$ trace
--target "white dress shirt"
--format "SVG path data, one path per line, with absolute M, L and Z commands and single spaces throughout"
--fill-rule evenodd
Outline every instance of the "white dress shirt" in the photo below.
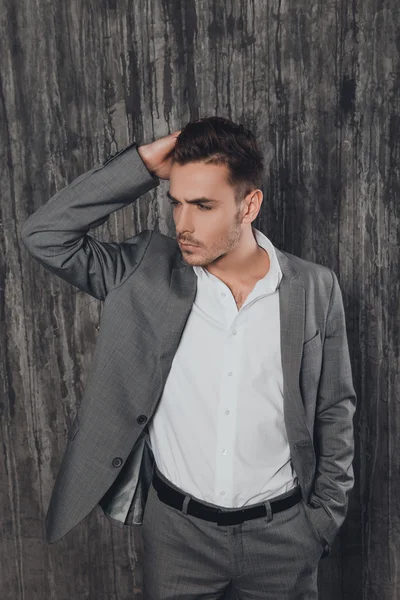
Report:
M 279 286 L 282 274 L 273 244 L 263 233 L 252 227 L 257 243 L 269 253 L 270 271 L 259 280 L 239 310 L 229 287 L 216 276 L 199 266 L 192 266 L 198 278 L 196 296 L 159 403 L 149 426 L 150 442 L 157 466 L 168 480 L 197 499 L 228 508 L 241 507 L 259 503 L 288 491 L 299 484 L 292 465 L 283 414 L 283 380 L 280 343 Z

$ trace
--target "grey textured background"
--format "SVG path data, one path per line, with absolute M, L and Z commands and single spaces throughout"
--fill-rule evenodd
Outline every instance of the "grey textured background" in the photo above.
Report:
M 347 519 L 329 557 L 320 563 L 320 597 L 324 600 L 393 600 L 400 597 L 397 557 L 400 545 L 399 270 L 400 48 L 400 10 L 397 0 L 243 1 L 220 3 L 202 0 L 45 2 L 3 0 L 1 5 L 0 66 L 0 211 L 0 413 L 1 435 L 0 470 L 0 576 L 2 600 L 124 600 L 141 598 L 141 538 L 137 530 L 113 530 L 99 508 L 60 542 L 49 547 L 44 540 L 44 514 L 66 442 L 67 425 L 71 423 L 86 380 L 96 341 L 102 304 L 55 277 L 31 259 L 18 237 L 24 220 L 58 190 L 94 164 L 134 140 L 143 144 L 182 127 L 188 120 L 217 113 L 251 126 L 263 147 L 273 146 L 269 177 L 265 180 L 263 208 L 254 223 L 277 247 L 332 268 L 337 273 L 344 298 L 355 387 L 359 398 L 356 427 L 355 485 Z M 94 234 L 105 241 L 122 240 L 144 229 L 155 229 L 174 237 L 173 219 L 165 194 L 167 182 L 116 214 Z

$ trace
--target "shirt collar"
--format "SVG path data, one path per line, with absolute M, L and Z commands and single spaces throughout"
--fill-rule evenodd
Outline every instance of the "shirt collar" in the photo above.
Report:
M 270 268 L 267 274 L 262 281 L 262 286 L 271 291 L 275 291 L 279 285 L 283 275 L 276 253 L 274 246 L 267 236 L 254 227 L 252 227 L 253 233 L 255 237 L 257 244 L 268 252 L 270 263 Z M 198 278 L 205 275 L 203 274 L 209 275 L 204 268 L 193 264 L 193 269 Z

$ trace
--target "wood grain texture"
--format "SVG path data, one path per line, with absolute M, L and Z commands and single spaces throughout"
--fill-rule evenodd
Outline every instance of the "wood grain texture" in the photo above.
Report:
M 61 187 L 133 139 L 142 144 L 182 127 L 188 120 L 216 113 L 249 125 L 266 151 L 272 143 L 272 159 L 264 187 L 264 202 L 255 223 L 277 247 L 334 269 L 343 292 L 354 380 L 357 396 L 355 482 L 347 519 L 328 558 L 320 562 L 319 585 L 322 600 L 393 600 L 400 597 L 399 549 L 400 545 L 399 265 L 400 55 L 400 9 L 397 0 L 260 0 L 217 3 L 197 0 L 171 1 L 43 2 L 2 0 L 0 46 L 0 179 L 1 183 L 0 248 L 0 414 L 2 451 L 0 455 L 0 566 L 2 600 L 141 599 L 141 538 L 137 531 L 112 529 L 99 508 L 55 546 L 44 542 L 44 515 L 66 442 L 67 427 L 72 421 L 85 385 L 96 342 L 101 304 L 46 271 L 28 255 L 19 238 L 23 222 Z M 147 227 L 174 236 L 173 222 L 163 185 L 112 217 L 94 234 L 105 241 L 122 240 Z

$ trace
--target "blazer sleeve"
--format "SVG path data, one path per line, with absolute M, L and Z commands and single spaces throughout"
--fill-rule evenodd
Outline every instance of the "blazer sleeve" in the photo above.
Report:
M 319 386 L 314 431 L 314 442 L 316 450 L 317 467 L 313 490 L 310 499 L 310 517 L 318 531 L 322 533 L 328 543 L 331 544 L 346 516 L 349 494 L 354 484 L 353 460 L 354 454 L 354 432 L 353 419 L 356 408 L 356 395 L 353 385 L 351 365 L 347 340 L 346 323 L 342 295 L 336 274 L 330 269 L 333 282 L 327 318 L 323 354 L 322 368 Z
M 131 203 L 140 196 L 159 185 L 160 181 L 158 177 L 149 172 L 137 149 L 137 143 L 133 142 L 103 162 L 98 164 L 78 177 L 54 195 L 24 222 L 21 232 L 21 240 L 32 257 L 49 270 L 81 290 L 102 301 L 112 289 L 119 285 L 135 270 L 143 256 L 151 237 L 152 231 L 146 230 L 119 243 L 109 243 L 96 240 L 88 234 L 89 230 L 105 222 L 111 213 Z

